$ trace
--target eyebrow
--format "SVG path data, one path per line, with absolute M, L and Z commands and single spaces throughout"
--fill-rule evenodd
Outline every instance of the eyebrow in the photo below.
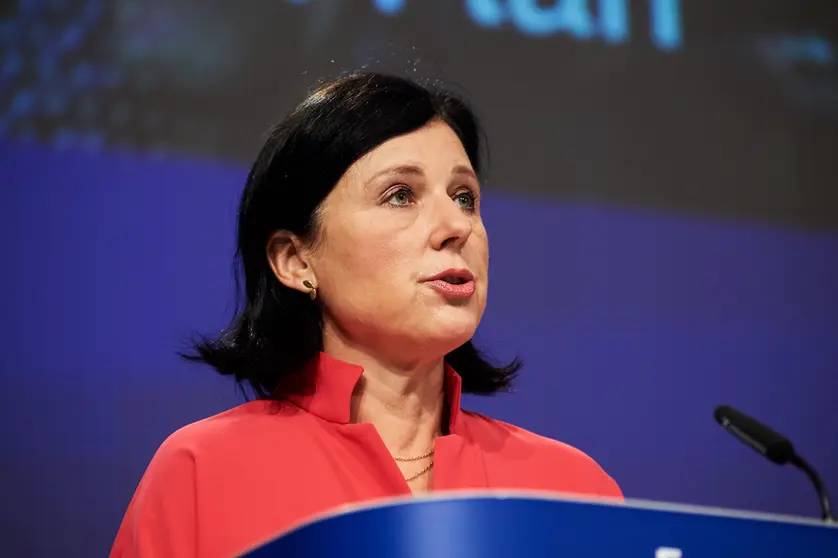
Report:
M 476 181 L 480 181 L 479 180 L 474 170 L 469 167 L 462 165 L 457 165 L 453 170 L 453 174 L 463 175 L 463 174 L 468 176 Z
M 368 178 L 367 183 L 371 183 L 383 176 L 392 175 L 420 175 L 424 174 L 421 168 L 415 164 L 404 164 L 390 167 L 376 173 L 369 179 Z
M 373 182 L 382 176 L 393 175 L 412 175 L 419 176 L 424 175 L 422 168 L 416 164 L 400 164 L 380 171 L 371 177 L 367 182 L 368 184 Z M 470 168 L 464 165 L 456 165 L 452 171 L 452 175 L 466 175 L 475 180 L 478 180 L 476 173 Z

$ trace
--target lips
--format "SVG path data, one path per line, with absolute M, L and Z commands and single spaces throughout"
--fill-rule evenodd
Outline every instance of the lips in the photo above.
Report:
M 426 279 L 426 281 L 443 281 L 452 284 L 461 284 L 475 280 L 473 275 L 468 269 L 457 269 L 451 268 Z
M 427 285 L 448 298 L 462 299 L 471 297 L 475 292 L 474 276 L 468 269 L 449 269 L 428 278 L 424 281 Z

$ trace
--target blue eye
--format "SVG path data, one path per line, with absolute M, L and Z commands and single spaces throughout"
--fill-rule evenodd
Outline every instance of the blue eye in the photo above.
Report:
M 470 211 L 474 211 L 476 207 L 476 198 L 474 194 L 470 192 L 466 191 L 458 194 L 454 198 L 461 208 Z
M 404 206 L 409 205 L 412 200 L 412 193 L 409 188 L 405 187 L 401 187 L 396 190 L 388 197 L 386 201 L 391 205 L 398 206 Z

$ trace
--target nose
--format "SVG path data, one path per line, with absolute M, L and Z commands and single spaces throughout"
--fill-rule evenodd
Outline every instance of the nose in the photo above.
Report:
M 471 234 L 473 229 L 473 217 L 469 214 L 453 199 L 444 194 L 435 199 L 431 209 L 433 225 L 430 240 L 432 247 L 437 250 L 441 250 L 445 248 L 459 248 L 464 244 Z

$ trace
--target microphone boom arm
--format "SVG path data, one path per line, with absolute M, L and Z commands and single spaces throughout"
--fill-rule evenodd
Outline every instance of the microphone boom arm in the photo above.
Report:
M 789 460 L 793 465 L 805 472 L 814 486 L 821 504 L 822 514 L 822 520 L 829 522 L 835 522 L 835 518 L 832 516 L 830 500 L 828 492 L 819 475 L 805 460 L 795 453 Z

